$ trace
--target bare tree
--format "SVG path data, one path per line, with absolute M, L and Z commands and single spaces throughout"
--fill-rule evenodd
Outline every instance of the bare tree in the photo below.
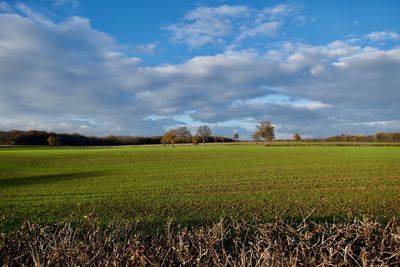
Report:
M 200 138 L 202 140 L 203 146 L 205 145 L 205 141 L 209 139 L 207 138 L 211 135 L 211 131 L 210 129 L 207 125 L 203 125 L 203 126 L 198 127 L 197 132 L 197 134 Z
M 253 140 L 256 142 L 257 145 L 260 140 L 261 138 L 255 131 L 252 135 Z
M 176 129 L 175 130 L 177 137 L 177 141 L 182 143 L 182 145 L 186 142 L 190 142 L 191 140 L 191 132 L 186 128 L 188 127 L 180 127 Z
M 259 125 L 256 126 L 256 130 L 253 135 L 253 138 L 256 139 L 256 140 L 261 138 L 264 139 L 264 143 L 265 145 L 269 145 L 269 142 L 273 140 L 275 138 L 274 129 L 274 128 L 270 122 L 266 121 L 262 121 Z

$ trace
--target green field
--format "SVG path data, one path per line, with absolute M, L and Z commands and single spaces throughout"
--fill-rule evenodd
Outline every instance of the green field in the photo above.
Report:
M 155 147 L 82 148 L 0 148 L 0 214 L 9 224 L 29 219 L 40 222 L 50 222 L 73 216 L 84 216 L 92 212 L 105 219 L 118 219 L 125 220 L 138 219 L 151 222 L 163 222 L 170 219 L 175 219 L 184 223 L 193 223 L 217 220 L 221 217 L 252 218 L 271 220 L 278 218 L 298 218 L 310 214 L 315 219 L 347 218 L 357 216 L 368 215 L 384 219 L 400 215 L 400 147 L 266 147 L 259 145 L 212 145 L 204 147 L 200 146 Z

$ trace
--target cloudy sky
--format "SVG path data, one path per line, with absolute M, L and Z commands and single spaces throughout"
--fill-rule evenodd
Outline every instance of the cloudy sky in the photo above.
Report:
M 367 1 L 270 1 L 194 1 L 178 0 L 116 1 L 70 0 L 0 1 L 0 130 L 21 129 L 37 129 L 61 132 L 77 132 L 88 135 L 159 135 L 171 127 L 186 126 L 192 130 L 203 124 L 209 125 L 214 134 L 229 136 L 238 131 L 242 138 L 249 137 L 258 121 L 269 120 L 276 126 L 277 137 L 289 137 L 295 132 L 308 137 L 326 136 L 344 133 L 351 134 L 368 134 L 380 131 L 400 131 L 400 1 L 393 0 Z

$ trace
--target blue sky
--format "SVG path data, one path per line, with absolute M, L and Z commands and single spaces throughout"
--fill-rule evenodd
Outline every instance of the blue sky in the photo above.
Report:
M 61 132 L 78 132 L 90 135 L 157 135 L 172 127 L 185 126 L 194 131 L 198 125 L 209 124 L 214 134 L 230 136 L 237 132 L 244 138 L 249 137 L 258 121 L 269 120 L 275 125 L 278 137 L 290 137 L 295 131 L 310 137 L 345 133 L 354 134 L 368 134 L 380 131 L 400 131 L 400 22 L 398 18 L 400 2 L 394 0 L 388 1 L 155 1 L 37 0 L 33 1 L 0 1 L 0 130 L 19 129 L 39 129 Z

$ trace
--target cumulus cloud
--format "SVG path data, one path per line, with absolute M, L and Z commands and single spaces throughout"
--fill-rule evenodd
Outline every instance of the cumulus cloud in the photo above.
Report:
M 239 42 L 247 38 L 264 37 L 274 37 L 278 35 L 279 31 L 291 15 L 291 21 L 298 21 L 305 18 L 300 13 L 299 8 L 292 4 L 281 4 L 272 7 L 261 9 L 256 9 L 240 5 L 233 6 L 225 5 L 214 7 L 202 6 L 188 12 L 180 22 L 168 25 L 165 29 L 170 33 L 170 39 L 176 43 L 186 44 L 191 49 L 199 48 L 206 45 L 213 45 L 217 44 L 222 45 Z
M 112 36 L 95 30 L 86 18 L 72 17 L 60 22 L 56 22 L 31 12 L 0 14 L 0 116 L 0 129 L 7 130 L 12 128 L 78 132 L 97 135 L 118 134 L 155 135 L 177 125 L 188 125 L 193 130 L 198 125 L 206 123 L 212 127 L 214 133 L 230 135 L 237 130 L 243 138 L 248 137 L 257 122 L 264 119 L 272 121 L 277 128 L 278 136 L 291 136 L 294 131 L 309 136 L 320 136 L 343 133 L 371 133 L 383 130 L 392 130 L 398 128 L 400 93 L 398 86 L 400 82 L 400 49 L 395 47 L 384 49 L 349 44 L 341 40 L 318 46 L 302 43 L 285 43 L 268 50 L 256 50 L 232 51 L 206 56 L 198 56 L 179 63 L 148 66 L 141 59 L 131 55 L 132 47 L 118 43 Z M 226 8 L 215 11 L 218 16 L 237 16 L 240 12 Z M 189 13 L 188 17 L 195 19 L 198 13 Z M 212 12 L 206 9 L 200 12 Z
M 233 17 L 242 16 L 248 13 L 249 12 L 249 8 L 245 6 L 235 5 L 237 6 L 221 5 L 223 6 L 214 7 L 202 6 L 188 12 L 185 16 L 185 20 L 195 20 L 214 17 Z
M 365 36 L 370 40 L 376 42 L 380 42 L 390 40 L 396 40 L 400 39 L 400 35 L 397 33 L 393 31 L 385 31 L 377 32 L 375 31 Z
M 292 4 L 278 4 L 278 5 L 271 7 L 264 8 L 258 15 L 258 19 L 266 19 L 273 20 L 282 19 L 282 18 L 293 14 L 298 12 L 298 10 L 296 6 Z
M 173 99 L 179 103 L 182 110 L 196 109 L 191 115 L 195 120 L 210 123 L 219 123 L 234 119 L 241 120 L 252 117 L 256 122 L 262 119 L 269 119 L 282 127 L 312 135 L 326 135 L 344 132 L 348 133 L 373 132 L 379 130 L 371 125 L 354 125 L 349 128 L 348 123 L 363 121 L 374 121 L 397 120 L 400 115 L 396 106 L 400 98 L 397 86 L 400 81 L 396 74 L 400 71 L 399 49 L 395 48 L 384 50 L 348 45 L 342 42 L 337 41 L 323 46 L 314 46 L 303 44 L 286 44 L 274 53 L 267 52 L 263 54 L 242 52 L 195 58 L 179 65 L 157 67 L 157 71 L 167 75 L 163 77 L 164 81 L 171 79 L 167 84 L 172 86 L 164 92 L 179 91 L 183 88 L 195 93 L 183 94 Z M 272 99 L 274 95 L 281 95 L 280 99 Z M 315 71 L 316 66 L 321 66 L 319 72 Z M 166 106 L 171 105 L 177 107 L 176 103 L 170 103 Z M 174 113 L 165 112 L 172 117 Z
M 251 28 L 244 26 L 241 27 L 241 32 L 237 38 L 238 41 L 245 39 L 245 38 L 254 37 L 261 35 L 272 37 L 277 35 L 278 31 L 278 29 L 282 26 L 282 22 L 272 21 L 273 22 L 268 22 L 262 23 Z
M 187 44 L 190 48 L 196 48 L 209 44 L 224 43 L 224 38 L 232 34 L 233 27 L 232 23 L 232 19 L 248 15 L 249 8 L 245 6 L 232 6 L 224 5 L 217 7 L 209 7 L 207 6 L 199 7 L 187 13 L 181 22 L 168 25 L 165 29 L 170 32 L 172 42 Z

